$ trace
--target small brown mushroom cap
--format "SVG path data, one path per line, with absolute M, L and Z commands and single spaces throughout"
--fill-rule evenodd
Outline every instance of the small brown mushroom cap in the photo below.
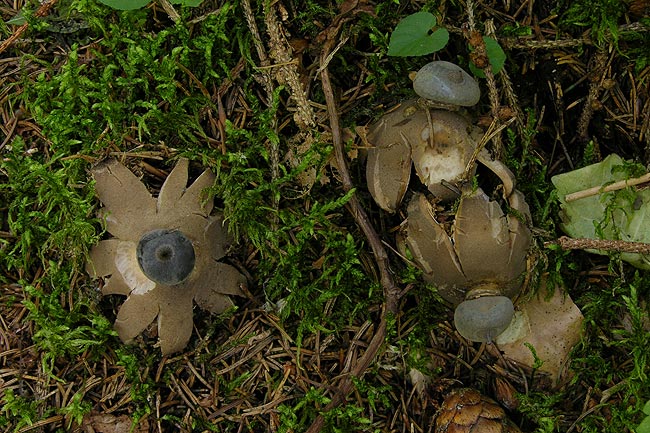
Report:
M 242 287 L 247 280 L 233 267 L 216 261 L 225 255 L 231 242 L 221 214 L 212 215 L 213 199 L 203 199 L 203 191 L 214 183 L 214 175 L 207 169 L 188 187 L 188 160 L 181 159 L 170 173 L 161 188 L 158 198 L 154 199 L 145 187 L 132 172 L 114 159 L 100 164 L 93 169 L 97 193 L 104 206 L 99 213 L 105 217 L 107 230 L 116 238 L 101 241 L 91 251 L 87 269 L 90 276 L 105 278 L 102 293 L 127 295 L 126 300 L 118 313 L 114 326 L 123 342 L 129 342 L 145 329 L 157 317 L 161 350 L 164 355 L 182 350 L 189 340 L 193 327 L 192 316 L 193 302 L 214 313 L 221 313 L 233 305 L 228 295 L 243 296 Z M 177 283 L 173 279 L 171 285 L 154 281 L 145 274 L 136 253 L 144 235 L 177 232 L 192 245 L 194 265 L 187 275 Z

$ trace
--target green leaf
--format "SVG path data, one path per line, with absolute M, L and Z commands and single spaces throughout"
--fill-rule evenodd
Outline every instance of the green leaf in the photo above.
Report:
M 27 21 L 24 16 L 22 11 L 20 11 L 6 22 L 6 24 L 13 25 L 22 25 L 26 23 Z
M 499 44 L 494 38 L 483 36 L 486 52 L 494 75 L 498 74 L 503 69 L 505 62 L 507 56 Z M 469 63 L 470 70 L 478 77 L 485 78 L 485 74 L 481 69 L 476 67 L 473 63 Z
M 388 51 L 388 55 L 393 56 L 417 56 L 426 55 L 440 50 L 446 46 L 449 38 L 449 32 L 444 28 L 440 27 L 435 29 L 437 20 L 434 15 L 428 12 L 419 12 L 406 17 L 399 22 L 391 36 Z
M 650 416 L 650 400 L 648 400 L 645 404 L 643 408 L 643 413 L 646 415 Z
M 638 190 L 628 189 L 602 193 L 567 202 L 566 195 L 572 193 L 630 178 L 629 171 L 634 172 L 637 167 L 631 162 L 626 162 L 618 155 L 612 154 L 599 163 L 587 166 L 580 169 L 554 176 L 551 180 L 556 188 L 561 205 L 562 229 L 570 236 L 576 238 L 602 239 L 641 242 L 650 242 L 650 189 Z M 620 258 L 641 269 L 650 269 L 650 257 L 635 253 L 621 253 Z M 590 252 L 606 255 L 606 251 L 590 250 Z
M 115 9 L 122 10 L 134 10 L 139 9 L 147 5 L 151 0 L 98 0 L 102 3 L 111 7 Z
M 636 433 L 650 433 L 650 416 L 645 418 L 644 418 L 637 428 L 635 429 Z
M 176 4 L 180 4 L 184 6 L 188 6 L 193 7 L 199 6 L 202 2 L 204 0 L 172 0 L 171 3 Z

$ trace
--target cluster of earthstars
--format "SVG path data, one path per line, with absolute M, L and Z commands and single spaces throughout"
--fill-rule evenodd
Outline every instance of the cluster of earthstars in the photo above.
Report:
M 122 342 L 130 342 L 157 318 L 161 352 L 166 355 L 183 350 L 191 337 L 193 326 L 193 303 L 213 313 L 220 313 L 234 306 L 228 295 L 243 296 L 246 279 L 235 267 L 218 261 L 225 256 L 232 241 L 229 237 L 222 213 L 213 213 L 213 200 L 202 197 L 203 190 L 213 185 L 215 176 L 207 169 L 188 187 L 188 161 L 181 158 L 167 177 L 156 200 L 130 170 L 115 160 L 104 161 L 92 169 L 97 194 L 104 206 L 99 212 L 107 231 L 114 237 L 99 242 L 91 251 L 86 271 L 94 278 L 103 278 L 102 294 L 107 295 L 117 294 L 127 296 L 117 315 L 114 326 Z
M 535 362 L 527 344 L 532 344 L 555 383 L 561 377 L 569 351 L 579 338 L 582 316 L 573 302 L 558 290 L 549 301 L 540 296 L 519 304 L 516 312 L 512 301 L 520 292 L 531 239 L 531 215 L 522 193 L 515 189 L 513 173 L 504 165 L 476 146 L 482 135 L 466 118 L 455 112 L 459 106 L 474 106 L 480 98 L 479 86 L 465 71 L 448 62 L 430 62 L 414 78 L 414 90 L 423 99 L 406 101 L 369 127 L 367 173 L 368 189 L 379 206 L 391 213 L 397 210 L 409 187 L 412 166 L 435 200 L 422 193 L 413 193 L 407 208 L 408 216 L 400 236 L 403 253 L 408 250 L 428 281 L 436 286 L 440 295 L 455 306 L 454 323 L 460 334 L 471 341 L 490 342 L 496 340 L 506 356 L 531 366 Z M 213 213 L 213 199 L 202 199 L 201 193 L 214 183 L 214 175 L 207 169 L 188 187 L 188 160 L 181 159 L 166 179 L 156 200 L 132 172 L 113 159 L 92 168 L 97 193 L 104 206 L 99 212 L 113 238 L 102 241 L 92 249 L 87 270 L 92 277 L 103 278 L 102 294 L 128 296 L 118 313 L 114 326 L 122 342 L 130 342 L 158 318 L 158 335 L 163 356 L 185 349 L 193 330 L 193 304 L 218 314 L 233 306 L 230 295 L 243 296 L 246 279 L 235 267 L 218 261 L 226 255 L 231 241 L 221 213 Z M 435 427 L 437 432 L 468 431 L 519 432 L 496 403 L 471 389 L 460 389 L 447 396 L 437 416 Z M 470 187 L 465 181 L 475 158 L 500 178 L 503 200 L 515 214 L 507 214 L 478 187 Z M 458 205 L 452 222 L 448 214 L 439 214 L 439 203 L 458 199 Z
M 482 132 L 456 111 L 459 107 L 475 105 L 480 97 L 479 85 L 467 73 L 454 64 L 438 61 L 425 65 L 415 76 L 414 89 L 421 98 L 407 101 L 369 127 L 367 171 L 368 188 L 376 202 L 388 212 L 396 212 L 409 187 L 412 168 L 434 198 L 418 192 L 412 194 L 407 210 L 408 216 L 401 234 L 403 252 L 407 248 L 428 281 L 437 287 L 439 294 L 455 306 L 454 322 L 460 334 L 469 340 L 483 342 L 498 341 L 502 349 L 510 344 L 510 356 L 532 363 L 532 355 L 524 342 L 534 344 L 539 357 L 546 361 L 546 368 L 557 380 L 570 350 L 579 337 L 582 316 L 576 306 L 558 291 L 552 302 L 537 298 L 521 304 L 516 312 L 512 301 L 519 295 L 527 265 L 527 254 L 531 241 L 530 212 L 522 193 L 516 190 L 514 176 L 506 166 L 478 147 Z M 132 172 L 115 160 L 102 163 L 92 169 L 98 196 L 104 205 L 100 213 L 112 238 L 102 241 L 92 249 L 87 269 L 91 276 L 104 278 L 102 293 L 128 296 L 117 315 L 114 327 L 123 342 L 130 342 L 157 318 L 161 351 L 164 355 L 183 350 L 191 338 L 193 303 L 216 314 L 234 305 L 228 295 L 243 296 L 244 276 L 233 266 L 218 261 L 226 255 L 231 242 L 221 213 L 213 213 L 213 199 L 202 200 L 201 193 L 214 183 L 214 175 L 208 169 L 188 187 L 188 161 L 182 158 L 169 175 L 156 200 Z M 481 162 L 500 179 L 503 198 L 511 212 L 507 213 L 481 189 L 466 182 L 476 168 L 474 160 Z M 438 214 L 439 203 L 459 200 L 453 221 L 448 213 Z
M 457 65 L 443 61 L 433 61 L 421 68 L 414 77 L 413 88 L 420 98 L 405 101 L 370 126 L 367 136 L 369 146 L 366 173 L 369 191 L 379 206 L 387 212 L 395 213 L 409 190 L 412 168 L 428 193 L 412 191 L 407 208 L 407 217 L 398 236 L 398 245 L 405 257 L 412 257 L 416 265 L 423 270 L 423 278 L 437 288 L 438 293 L 455 307 L 454 324 L 459 333 L 470 341 L 499 343 L 499 347 L 510 358 L 532 365 L 534 360 L 530 350 L 524 343 L 531 343 L 545 363 L 543 367 L 556 381 L 563 370 L 571 348 L 579 339 L 582 316 L 576 306 L 558 290 L 551 301 L 544 300 L 545 295 L 519 303 L 516 311 L 513 302 L 520 294 L 527 268 L 528 253 L 531 243 L 531 214 L 523 194 L 515 188 L 515 177 L 505 164 L 495 159 L 480 145 L 484 132 L 472 125 L 459 109 L 475 105 L 481 99 L 478 83 Z M 507 204 L 508 213 L 470 180 L 476 170 L 476 160 L 498 176 L 503 202 Z M 454 213 L 450 204 L 457 203 Z

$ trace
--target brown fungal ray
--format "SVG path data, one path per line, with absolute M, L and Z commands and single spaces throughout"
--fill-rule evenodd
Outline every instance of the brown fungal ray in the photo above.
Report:
M 87 273 L 93 278 L 104 278 L 105 282 L 102 288 L 102 294 L 105 295 L 113 294 L 128 295 L 132 289 L 126 282 L 117 268 L 115 260 L 120 242 L 123 242 L 118 239 L 110 239 L 101 241 L 91 249 L 88 262 L 85 267 Z
M 502 281 L 510 259 L 510 234 L 505 216 L 498 203 L 490 200 L 480 188 L 462 197 L 455 218 L 453 238 L 455 252 L 459 259 L 463 271 L 467 278 L 473 282 L 492 281 Z
M 410 148 L 404 138 L 400 137 L 399 141 L 394 142 L 380 148 L 378 147 L 370 149 L 368 153 L 367 166 L 367 178 L 372 179 L 368 184 L 369 191 L 379 206 L 383 209 L 391 213 L 395 212 L 407 189 L 410 180 L 411 164 Z
M 205 281 L 197 287 L 195 298 L 196 303 L 202 308 L 216 314 L 222 313 L 234 305 L 227 295 L 231 295 L 244 296 L 241 287 L 246 284 L 246 278 L 233 266 L 221 262 L 217 262 L 211 265 L 215 267 L 215 273 L 219 274 L 220 283 L 217 287 L 212 281 Z
M 499 350 L 503 353 L 505 357 L 531 367 L 539 360 L 543 360 L 540 371 L 550 374 L 553 386 L 561 385 L 568 376 L 568 370 L 571 350 L 579 342 L 582 335 L 582 329 L 583 315 L 564 288 L 557 285 L 551 297 L 545 290 L 541 290 L 535 296 L 518 305 L 519 310 L 511 326 L 503 333 L 496 338 Z M 535 350 L 535 357 L 530 349 L 531 345 Z M 541 287 L 544 287 L 545 281 L 541 281 Z
M 531 221 L 531 217 L 529 205 L 525 201 L 523 193 L 515 189 L 508 199 L 510 208 L 516 212 L 516 214 L 509 214 L 507 217 L 510 234 L 511 251 L 509 261 L 508 269 L 509 273 L 507 276 L 510 280 L 517 278 L 526 270 L 527 263 L 528 250 L 531 244 L 532 234 L 529 228 Z
M 159 313 L 159 305 L 155 296 L 150 292 L 142 294 L 132 294 L 126 299 L 130 302 L 125 302 L 120 308 L 118 312 L 114 327 L 122 341 L 127 343 L 133 340 L 139 334 L 146 329 Z
M 502 162 L 491 157 L 487 151 L 484 148 L 479 154 L 477 159 L 495 174 L 501 180 L 503 188 L 503 197 L 507 199 L 510 197 L 514 190 L 515 186 L 515 177 L 511 170 Z
M 209 246 L 211 257 L 215 260 L 222 259 L 227 253 L 234 241 L 232 236 L 228 232 L 228 228 L 222 213 L 217 213 L 217 214 L 210 216 L 208 224 L 204 231 L 204 238 L 209 242 Z
M 185 348 L 191 337 L 193 326 L 193 313 L 192 309 L 193 301 L 193 297 L 177 293 L 184 288 L 175 287 L 159 286 L 158 289 L 163 289 L 158 291 L 161 295 L 159 299 L 160 311 L 158 317 L 158 329 L 161 351 L 164 356 L 173 353 L 181 351 Z
M 156 202 L 145 186 L 131 171 L 116 160 L 109 160 L 99 164 L 93 168 L 92 172 L 95 183 L 96 192 L 103 205 L 102 214 L 105 218 L 107 231 L 122 240 L 131 240 L 137 242 L 142 234 L 147 231 L 147 227 L 156 213 Z
M 415 139 L 412 133 L 417 124 L 421 122 L 422 114 L 412 102 L 405 102 L 396 110 L 383 116 L 380 120 L 371 126 L 368 136 L 368 141 L 375 146 L 369 149 L 366 168 L 366 177 L 369 190 L 374 199 L 381 208 L 391 213 L 396 211 L 406 191 L 410 181 L 411 167 L 411 141 Z
M 183 158 L 178 161 L 166 178 L 160 190 L 157 201 L 157 211 L 166 210 L 167 207 L 174 207 L 181 198 L 187 186 L 189 174 L 188 175 L 189 161 Z
M 423 194 L 415 194 L 411 200 L 408 207 L 407 232 L 406 242 L 415 260 L 425 273 L 425 279 L 436 285 L 442 297 L 456 305 L 464 300 L 467 280 L 463 273 L 449 236 L 444 229 L 435 219 L 431 205 Z
M 214 200 L 201 196 L 205 189 L 211 187 L 214 183 L 215 177 L 211 170 L 205 170 L 191 185 L 187 186 L 189 160 L 182 158 L 177 163 L 166 179 L 161 188 L 157 202 L 157 208 L 158 212 L 164 212 L 169 220 L 174 220 L 190 213 L 194 213 L 207 217 L 213 209 Z

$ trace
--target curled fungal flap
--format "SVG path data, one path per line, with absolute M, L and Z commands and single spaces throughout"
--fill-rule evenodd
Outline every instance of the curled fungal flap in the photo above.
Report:
M 406 241 L 415 260 L 425 273 L 425 278 L 437 286 L 442 297 L 455 304 L 459 303 L 464 299 L 465 293 L 460 288 L 465 287 L 468 281 L 462 271 L 449 236 L 444 229 L 435 219 L 432 207 L 424 194 L 415 194 L 408 205 L 407 232 Z
M 469 280 L 477 281 L 490 280 L 500 281 L 509 279 L 508 267 L 511 251 L 510 242 L 510 236 L 505 215 L 499 205 L 488 197 L 481 189 L 477 188 L 476 190 L 462 197 L 456 215 L 454 226 L 454 247 L 461 264 L 463 271 Z
M 417 107 L 415 101 L 405 101 L 399 108 L 383 116 L 369 128 L 368 140 L 373 146 L 368 151 L 368 156 L 366 168 L 366 177 L 369 190 L 374 199 L 381 208 L 389 212 L 395 212 L 405 193 L 410 180 L 411 168 L 411 146 L 418 138 L 417 132 L 426 120 L 425 113 Z

